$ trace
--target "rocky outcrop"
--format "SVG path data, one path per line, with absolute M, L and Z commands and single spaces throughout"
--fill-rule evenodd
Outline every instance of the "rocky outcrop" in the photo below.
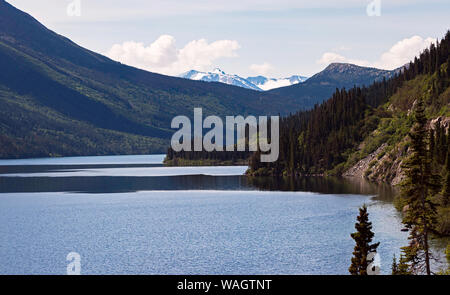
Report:
M 404 174 L 401 167 L 404 157 L 407 153 L 407 147 L 403 144 L 399 144 L 391 150 L 388 150 L 388 146 L 385 142 L 375 151 L 360 161 L 343 173 L 343 177 L 351 177 L 364 178 L 377 183 L 388 183 L 395 186 L 403 180 Z
M 450 117 L 448 117 L 440 116 L 430 121 L 428 128 L 432 128 L 433 130 L 435 129 L 437 125 L 440 125 L 442 127 L 444 127 L 445 131 L 448 132 L 450 125 Z
M 374 161 L 375 161 L 380 153 L 386 148 L 387 144 L 385 143 L 378 148 L 378 149 L 359 161 L 353 166 L 343 173 L 342 176 L 347 177 L 365 178 L 365 172 L 369 169 L 369 165 Z
M 408 152 L 408 148 L 403 144 L 397 144 L 390 152 L 385 152 L 383 156 L 378 159 L 378 160 L 369 171 L 366 171 L 366 178 L 372 181 L 379 182 L 377 183 L 383 182 L 388 183 L 395 186 L 401 183 L 404 178 L 404 173 L 402 169 L 402 164 L 404 159 Z
M 375 151 L 359 161 L 354 165 L 345 171 L 342 175 L 345 177 L 365 178 L 378 183 L 384 182 L 395 186 L 401 183 L 404 178 L 404 173 L 402 169 L 402 163 L 408 153 L 408 141 L 406 137 L 403 140 L 396 144 L 393 148 L 388 147 L 386 143 L 383 144 Z M 439 125 L 443 127 L 448 132 L 450 125 L 450 117 L 441 116 L 429 121 L 428 128 L 434 129 Z

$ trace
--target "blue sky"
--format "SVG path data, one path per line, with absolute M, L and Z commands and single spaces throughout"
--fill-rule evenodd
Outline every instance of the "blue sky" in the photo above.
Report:
M 380 0 L 380 16 L 368 16 L 366 10 L 369 0 L 314 1 L 264 0 L 255 1 L 249 0 L 181 0 L 122 1 L 116 0 L 6 0 L 11 4 L 29 13 L 51 29 L 90 49 L 125 63 L 156 72 L 174 75 L 189 69 L 210 70 L 217 66 L 228 72 L 245 76 L 261 74 L 274 77 L 281 77 L 297 74 L 309 76 L 323 69 L 328 63 L 337 61 L 384 68 L 392 68 L 400 65 L 434 40 L 443 36 L 450 27 L 450 0 L 417 1 L 413 0 Z M 77 16 L 76 1 L 81 2 L 81 15 Z

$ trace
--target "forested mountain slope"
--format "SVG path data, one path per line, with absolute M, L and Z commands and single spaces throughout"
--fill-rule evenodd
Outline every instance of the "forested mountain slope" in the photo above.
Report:
M 363 83 L 362 77 L 356 78 L 361 71 L 366 71 L 377 81 L 368 86 L 335 90 L 328 100 L 310 110 L 297 112 L 296 114 L 282 118 L 280 122 L 280 157 L 275 163 L 260 163 L 258 152 L 251 158 L 249 174 L 256 175 L 322 175 L 326 174 L 367 176 L 363 164 L 370 162 L 366 157 L 373 158 L 376 150 L 380 153 L 385 151 L 380 148 L 382 144 L 389 145 L 388 149 L 392 148 L 392 143 L 404 140 L 412 121 L 406 118 L 416 97 L 427 97 L 430 120 L 442 116 L 449 116 L 448 66 L 449 33 L 437 47 L 434 45 L 405 67 L 394 71 L 381 72 L 351 65 L 339 64 L 332 64 L 325 70 L 301 84 L 285 88 L 286 92 L 302 86 L 312 79 L 314 83 L 327 80 L 331 83 L 337 83 L 341 78 L 344 83 L 350 83 L 351 79 L 344 72 L 354 73 L 356 81 Z M 167 161 L 171 163 L 178 158 L 177 163 L 209 160 L 222 161 L 233 159 L 243 160 L 242 154 L 193 152 L 185 152 L 175 153 L 169 149 Z M 396 175 L 389 175 L 384 180 L 394 179 Z M 378 127 L 385 131 L 377 131 Z
M 293 99 L 305 110 L 309 109 L 331 97 L 334 92 L 338 89 L 345 88 L 351 88 L 355 86 L 367 86 L 376 81 L 382 81 L 384 77 L 387 79 L 393 77 L 400 69 L 390 71 L 373 68 L 363 67 L 346 63 L 332 63 L 322 71 L 316 74 L 302 83 L 287 87 L 283 87 L 271 90 L 268 92 Z
M 260 163 L 258 153 L 252 159 L 249 173 L 256 175 L 303 175 L 326 174 L 350 174 L 349 169 L 360 160 L 365 158 L 383 146 L 377 153 L 390 154 L 399 162 L 406 151 L 407 145 L 405 138 L 412 124 L 411 109 L 418 97 L 424 98 L 428 119 L 448 123 L 450 95 L 450 72 L 449 67 L 450 31 L 437 45 L 433 45 L 412 62 L 399 74 L 390 79 L 377 82 L 368 87 L 357 87 L 347 90 L 337 90 L 329 100 L 309 111 L 301 112 L 283 119 L 280 125 L 280 157 L 276 163 Z M 441 149 L 448 148 L 448 136 L 439 129 L 439 137 Z M 395 152 L 395 147 L 400 144 L 404 145 L 403 154 Z M 396 178 L 386 175 L 385 180 Z M 366 176 L 373 174 L 364 171 Z M 386 172 L 377 171 L 382 175 Z
M 280 134 L 280 159 L 273 163 L 261 163 L 258 151 L 250 159 L 249 175 L 297 176 L 308 175 L 339 175 L 364 178 L 378 182 L 386 182 L 392 184 L 411 185 L 411 178 L 404 177 L 421 170 L 422 175 L 428 175 L 434 182 L 424 184 L 433 187 L 433 193 L 425 193 L 425 198 L 433 207 L 433 220 L 429 226 L 431 231 L 439 235 L 450 236 L 450 131 L 450 30 L 443 40 L 431 46 L 393 78 L 377 82 L 366 88 L 355 87 L 349 90 L 343 89 L 335 92 L 331 99 L 309 111 L 297 113 L 282 120 Z M 423 155 L 414 154 L 411 141 L 419 136 L 411 132 L 418 123 L 417 112 L 421 114 L 421 122 L 426 121 L 422 139 L 425 145 Z M 403 194 L 395 200 L 397 208 L 405 212 L 411 209 L 408 195 Z M 411 153 L 416 156 L 416 163 L 427 163 L 421 166 L 411 166 Z
M 286 95 L 273 92 L 259 92 L 217 83 L 194 81 L 152 73 L 124 65 L 81 47 L 64 37 L 49 30 L 29 15 L 0 0 L 0 158 L 70 155 L 134 154 L 164 152 L 173 131 L 169 128 L 171 119 L 178 115 L 192 116 L 193 107 L 203 107 L 205 115 L 256 115 L 285 114 L 301 109 L 312 107 L 315 102 L 323 100 L 322 90 L 313 89 L 306 100 L 297 95 Z M 336 87 L 325 80 L 323 84 L 327 92 Z M 371 73 L 367 79 L 375 79 Z M 348 83 L 354 84 L 351 77 Z
M 192 115 L 194 106 L 203 107 L 205 114 L 214 114 L 222 116 L 230 114 L 252 114 L 256 115 L 286 113 L 293 110 L 296 106 L 291 99 L 284 99 L 278 96 L 217 83 L 194 81 L 152 73 L 127 66 L 90 51 L 49 30 L 29 15 L 0 0 L 0 158 L 63 155 L 90 155 L 164 152 L 173 131 L 170 127 L 170 120 L 177 115 Z

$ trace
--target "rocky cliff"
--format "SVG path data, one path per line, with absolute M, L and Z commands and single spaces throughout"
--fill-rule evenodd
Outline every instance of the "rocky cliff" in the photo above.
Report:
M 387 183 L 395 186 L 402 182 L 404 175 L 402 165 L 403 161 L 409 152 L 408 143 L 408 138 L 406 135 L 402 140 L 390 147 L 385 141 L 374 151 L 360 160 L 349 168 L 342 174 L 344 177 L 363 178 L 379 183 Z M 440 116 L 429 121 L 429 128 L 435 130 L 437 126 L 443 127 L 448 135 L 450 123 L 450 117 Z M 377 129 L 374 133 L 378 133 Z

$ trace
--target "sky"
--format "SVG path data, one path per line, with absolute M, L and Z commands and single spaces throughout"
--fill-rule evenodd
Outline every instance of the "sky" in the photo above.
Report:
M 6 0 L 12 5 L 30 14 L 50 29 L 69 38 L 77 44 L 126 64 L 154 72 L 170 75 L 176 75 L 192 69 L 208 72 L 217 66 L 228 73 L 237 74 L 243 77 L 261 75 L 272 77 L 287 77 L 293 75 L 311 76 L 322 70 L 331 62 L 346 62 L 386 69 L 393 69 L 404 64 L 437 39 L 441 38 L 450 27 L 450 0 L 342 0 L 338 1 L 246 0 L 99 0 Z

